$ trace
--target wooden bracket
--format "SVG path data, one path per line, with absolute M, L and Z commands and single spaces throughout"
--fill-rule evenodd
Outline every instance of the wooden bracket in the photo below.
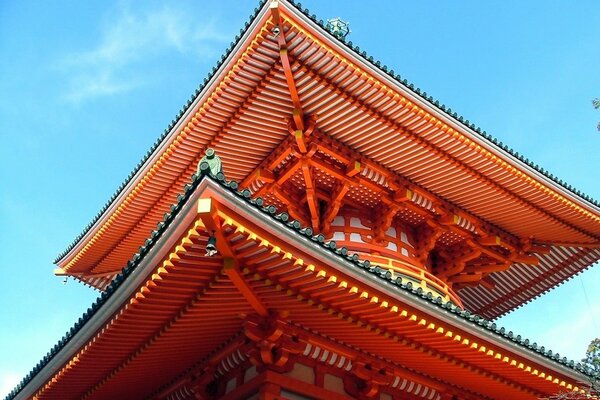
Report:
M 309 219 L 303 209 L 299 208 L 300 202 L 296 199 L 288 195 L 279 185 L 275 184 L 271 187 L 273 188 L 273 193 L 286 207 L 288 214 L 293 218 L 299 221 L 303 226 L 307 226 Z
M 320 225 L 320 213 L 317 195 L 316 192 L 316 186 L 314 180 L 311 166 L 307 160 L 303 160 L 301 166 L 304 178 L 306 189 L 306 198 L 311 217 L 311 221 L 312 227 L 315 232 L 318 232 Z
M 451 281 L 452 277 L 462 273 L 465 269 L 468 262 L 476 259 L 481 256 L 481 252 L 477 249 L 470 248 L 466 248 L 461 252 L 449 257 L 445 257 L 447 261 L 447 265 L 444 267 L 435 271 L 436 276 L 442 279 L 450 277 L 449 281 Z
M 382 213 L 378 217 L 373 227 L 374 232 L 373 237 L 375 243 L 380 243 L 384 241 L 386 233 L 391 226 L 394 218 L 399 210 L 399 206 L 395 204 L 391 204 L 386 206 Z
M 415 228 L 413 236 L 413 245 L 418 260 L 425 266 L 431 252 L 435 246 L 438 239 L 444 232 L 443 230 L 432 224 L 425 223 Z
M 326 236 L 330 232 L 331 224 L 335 218 L 342 204 L 343 199 L 345 195 L 349 189 L 349 185 L 347 181 L 343 180 L 338 183 L 332 192 L 331 198 L 329 200 L 329 204 L 322 218 L 321 230 Z

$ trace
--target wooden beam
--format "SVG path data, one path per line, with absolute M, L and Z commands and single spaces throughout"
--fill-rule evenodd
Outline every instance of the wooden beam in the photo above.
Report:
M 271 191 L 275 185 L 280 187 L 289 179 L 301 168 L 302 164 L 300 159 L 295 158 L 292 160 L 290 160 L 285 168 L 277 174 L 273 175 L 273 181 L 265 184 L 257 191 L 252 195 L 256 197 L 263 196 L 267 192 Z
M 223 272 L 229 277 L 232 282 L 256 312 L 263 316 L 268 316 L 268 311 L 264 306 L 248 284 L 243 278 L 236 261 L 236 255 L 222 229 L 218 212 L 218 204 L 211 198 L 203 198 L 198 201 L 198 213 L 206 229 L 210 230 L 209 234 L 214 234 L 217 240 L 216 245 L 219 252 L 223 257 Z
M 316 188 L 311 165 L 310 164 L 307 159 L 302 159 L 301 167 L 304 178 L 306 189 L 306 198 L 311 217 L 311 221 L 312 227 L 315 232 L 319 232 L 320 222 L 320 213 L 318 199 L 316 193 Z
M 342 204 L 342 200 L 349 189 L 349 185 L 347 181 L 343 180 L 338 182 L 332 193 L 327 209 L 324 214 L 322 218 L 321 225 L 321 232 L 326 235 L 330 232 L 331 224 L 335 218 Z
M 211 198 L 201 198 L 198 202 L 198 213 L 209 235 L 214 235 L 216 239 L 216 245 L 215 245 L 221 256 L 233 258 L 235 255 L 229 244 L 229 243 L 222 230 L 215 201 Z
M 269 315 L 267 308 L 263 305 L 261 301 L 244 278 L 239 268 L 235 259 L 230 257 L 225 257 L 223 260 L 223 271 L 229 278 L 237 289 L 241 293 L 251 306 L 260 316 L 265 317 Z
M 300 202 L 295 199 L 291 197 L 283 191 L 281 187 L 275 183 L 272 187 L 273 193 L 286 207 L 288 214 L 293 218 L 299 221 L 303 226 L 307 226 L 309 220 L 303 211 L 299 206 Z
M 454 275 L 447 280 L 451 283 L 457 283 L 476 282 L 480 281 L 483 277 L 481 273 L 476 273 L 472 274 L 466 274 Z
M 462 273 L 465 269 L 468 262 L 476 259 L 480 257 L 482 252 L 477 249 L 474 249 L 468 246 L 464 251 L 456 255 L 447 258 L 448 265 L 434 272 L 435 275 L 440 278 L 443 279 Z
M 510 260 L 516 263 L 520 263 L 532 265 L 538 265 L 540 261 L 538 257 L 537 256 L 523 253 L 519 253 L 515 252 L 516 253 L 511 253 L 510 258 Z
M 391 204 L 384 207 L 383 211 L 377 218 L 374 224 L 374 230 L 373 238 L 376 243 L 384 241 L 385 235 L 388 230 L 391 226 L 394 218 L 400 209 L 400 207 L 396 204 Z
M 413 245 L 418 260 L 426 267 L 427 261 L 430 253 L 435 246 L 438 240 L 444 232 L 444 230 L 437 226 L 431 221 L 426 221 L 425 223 L 420 225 L 413 230 Z
M 474 265 L 470 265 L 465 268 L 465 272 L 470 273 L 477 273 L 475 272 L 484 273 L 488 273 L 499 272 L 507 270 L 512 264 L 510 261 L 505 263 L 496 264 Z
M 278 3 L 274 2 L 270 5 L 270 10 L 274 24 L 278 27 L 279 31 L 277 35 L 277 39 L 280 50 L 280 59 L 283 69 L 287 85 L 289 90 L 292 103 L 294 107 L 292 116 L 296 129 L 301 132 L 305 130 L 304 121 L 304 114 L 299 96 L 294 77 L 288 53 L 288 49 L 285 36 L 285 28 L 278 7 Z

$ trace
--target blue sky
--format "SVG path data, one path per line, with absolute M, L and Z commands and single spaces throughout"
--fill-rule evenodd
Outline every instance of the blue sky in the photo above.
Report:
M 258 3 L 252 2 L 163 1 L 41 2 L 2 1 L 0 7 L 0 137 L 3 150 L 0 165 L 0 397 L 9 391 L 48 351 L 97 296 L 97 292 L 73 282 L 65 286 L 52 274 L 54 257 L 67 246 L 97 212 L 156 139 L 208 73 Z M 600 113 L 592 109 L 591 100 L 600 95 L 599 6 L 596 1 L 411 2 L 311 1 L 302 3 L 320 18 L 341 17 L 351 23 L 351 40 L 386 65 L 536 163 L 599 200 L 600 133 L 595 129 Z M 529 305 L 500 320 L 501 325 L 571 358 L 580 359 L 588 342 L 600 332 L 600 272 L 597 266 Z

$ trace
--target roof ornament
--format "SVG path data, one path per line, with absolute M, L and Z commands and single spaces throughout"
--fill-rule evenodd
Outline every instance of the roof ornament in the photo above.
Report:
M 325 28 L 337 38 L 342 40 L 346 38 L 346 37 L 351 31 L 349 28 L 349 23 L 342 20 L 341 18 L 337 17 L 338 18 L 328 19 Z
M 201 159 L 198 165 L 198 174 L 204 174 L 209 173 L 217 178 L 219 174 L 223 175 L 223 169 L 221 159 L 216 155 L 215 150 L 211 148 L 207 148 L 205 152 L 205 156 Z
M 206 252 L 205 256 L 210 257 L 211 257 L 215 256 L 218 252 L 216 245 L 217 241 L 215 234 L 215 231 L 213 230 L 211 235 L 208 238 L 206 248 L 205 247 Z
M 272 32 L 274 37 L 276 38 L 278 37 L 280 33 L 280 29 L 279 26 L 276 26 L 272 28 Z

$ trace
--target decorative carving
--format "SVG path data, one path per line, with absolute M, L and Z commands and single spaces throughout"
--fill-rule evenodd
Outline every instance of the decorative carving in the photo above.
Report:
M 424 267 L 427 268 L 430 254 L 437 242 L 437 241 L 444 231 L 429 221 L 428 221 L 416 227 L 413 231 L 413 247 L 414 247 L 417 259 L 421 262 Z
M 373 221 L 371 233 L 360 232 L 360 242 L 368 246 L 372 255 L 394 258 L 389 249 L 385 235 L 396 222 L 410 229 L 403 229 L 409 236 L 414 266 L 432 272 L 447 283 L 459 286 L 478 284 L 491 285 L 490 281 L 483 281 L 491 273 L 507 269 L 514 263 L 536 264 L 539 260 L 530 252 L 533 246 L 501 231 L 476 217 L 472 216 L 363 156 L 349 147 L 319 131 L 316 115 L 303 118 L 303 129 L 298 129 L 296 119 L 290 117 L 287 128 L 290 134 L 274 152 L 266 159 L 245 180 L 242 186 L 251 187 L 256 197 L 270 194 L 286 205 L 289 214 L 304 225 L 312 228 L 313 232 L 331 235 L 333 222 L 344 207 L 361 215 L 356 218 Z M 447 252 L 447 246 L 460 242 L 465 248 L 454 254 Z M 302 187 L 303 191 L 289 183 L 292 179 Z
M 327 20 L 326 29 L 339 39 L 345 39 L 351 31 L 349 27 L 349 23 L 345 21 L 338 17 Z
M 356 360 L 351 371 L 352 375 L 346 374 L 343 379 L 345 391 L 353 397 L 359 399 L 372 399 L 379 395 L 381 387 L 391 385 L 393 378 L 393 374 L 386 370 L 385 366 L 377 366 L 360 360 Z
M 253 343 L 248 348 L 247 354 L 251 362 L 256 365 L 260 365 L 268 367 L 285 368 L 291 356 L 300 354 L 304 351 L 306 344 L 302 342 L 295 336 L 290 334 L 287 328 L 287 322 L 277 315 L 274 315 L 264 318 L 256 316 L 248 316 L 244 324 L 244 334 Z
M 203 170 L 202 165 L 204 163 L 206 164 L 211 175 L 216 176 L 220 173 L 223 174 L 223 168 L 221 160 L 216 154 L 213 148 L 207 148 L 205 152 L 205 156 L 200 160 L 198 167 L 198 174 Z

